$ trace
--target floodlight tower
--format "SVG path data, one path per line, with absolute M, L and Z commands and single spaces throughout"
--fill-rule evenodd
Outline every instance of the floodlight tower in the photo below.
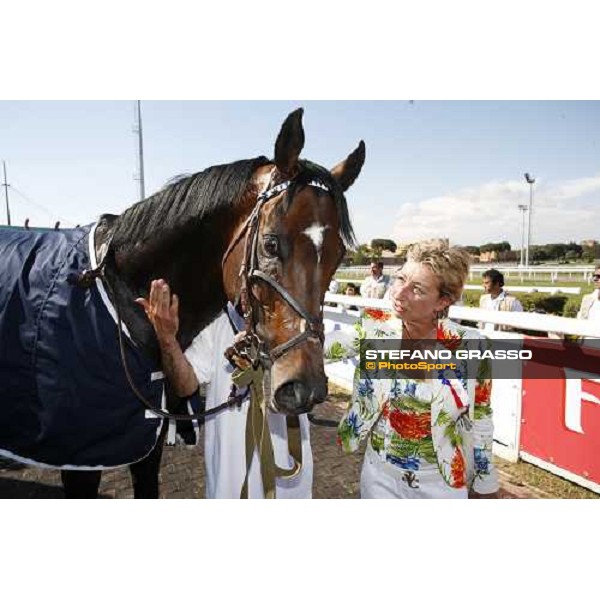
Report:
M 528 209 L 527 205 L 523 204 L 519 204 L 518 207 L 521 214 L 521 235 L 520 258 L 520 264 L 521 268 L 524 264 L 525 244 L 525 219 Z
M 524 176 L 526 181 L 530 186 L 530 195 L 528 211 L 528 229 L 527 238 L 526 261 L 526 266 L 529 268 L 531 239 L 532 221 L 533 192 L 533 184 L 535 183 L 535 179 L 529 173 L 525 173 Z

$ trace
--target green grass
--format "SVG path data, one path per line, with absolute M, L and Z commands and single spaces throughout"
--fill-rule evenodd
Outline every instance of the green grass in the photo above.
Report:
M 539 497 L 562 499 L 600 499 L 599 495 L 586 488 L 582 487 L 549 472 L 528 463 L 520 461 L 516 463 L 512 463 L 494 456 L 494 462 L 499 470 L 505 475 L 510 483 L 528 488 L 533 491 L 540 490 Z

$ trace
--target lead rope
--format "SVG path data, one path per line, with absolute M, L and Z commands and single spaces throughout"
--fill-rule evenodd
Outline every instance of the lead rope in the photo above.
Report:
M 244 370 L 236 369 L 232 376 L 232 382 L 238 387 L 250 386 L 250 405 L 247 416 L 245 441 L 246 453 L 246 473 L 239 498 L 248 499 L 249 476 L 255 450 L 258 450 L 261 477 L 265 499 L 276 499 L 276 477 L 289 478 L 296 476 L 302 469 L 302 449 L 299 422 L 297 417 L 290 417 L 286 419 L 288 426 L 288 441 L 289 451 L 294 463 L 291 468 L 285 469 L 276 464 L 270 431 L 268 424 L 268 409 L 266 401 L 266 396 L 263 391 L 265 376 L 263 368 L 259 365 L 255 370 L 251 367 Z

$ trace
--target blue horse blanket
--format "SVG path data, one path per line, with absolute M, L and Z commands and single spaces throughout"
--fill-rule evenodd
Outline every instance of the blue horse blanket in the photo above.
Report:
M 145 410 L 128 385 L 121 361 L 115 320 L 110 312 L 111 306 L 100 281 L 86 290 L 70 284 L 68 277 L 94 266 L 92 225 L 71 230 L 35 232 L 15 228 L 0 230 L 0 455 L 32 463 L 58 467 L 85 468 L 113 467 L 138 461 L 149 453 L 156 443 L 163 420 Z M 138 389 L 159 409 L 164 402 L 162 375 L 124 334 L 128 366 Z

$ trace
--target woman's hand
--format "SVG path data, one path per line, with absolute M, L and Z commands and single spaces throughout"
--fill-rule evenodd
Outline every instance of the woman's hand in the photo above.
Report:
M 152 281 L 148 299 L 142 298 L 135 299 L 137 303 L 143 306 L 147 316 L 154 328 L 159 342 L 161 346 L 177 343 L 176 337 L 179 327 L 179 302 L 177 294 L 171 294 L 169 286 L 164 280 L 161 279 Z

